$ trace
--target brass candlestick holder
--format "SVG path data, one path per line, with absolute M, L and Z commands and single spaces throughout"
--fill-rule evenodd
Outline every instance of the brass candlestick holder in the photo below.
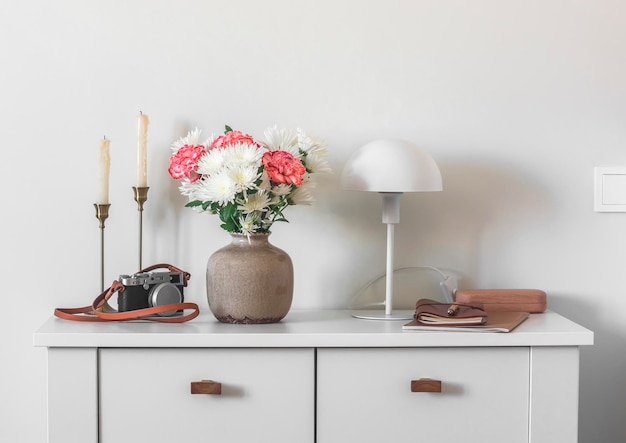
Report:
M 104 290 L 104 235 L 105 221 L 108 217 L 109 213 L 110 204 L 100 204 L 96 203 L 94 205 L 96 212 L 96 217 L 99 221 L 100 235 L 100 262 L 101 284 L 101 292 L 105 291 Z
M 147 196 L 149 187 L 138 187 L 133 187 L 134 194 L 134 198 L 138 205 L 139 219 L 139 226 L 138 259 L 138 265 L 139 263 L 138 271 L 143 269 L 142 264 L 142 253 L 143 221 L 143 205 L 147 200 Z

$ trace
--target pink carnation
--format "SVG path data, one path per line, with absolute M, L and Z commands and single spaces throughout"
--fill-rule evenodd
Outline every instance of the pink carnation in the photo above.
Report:
M 270 151 L 265 153 L 262 158 L 262 162 L 271 180 L 276 183 L 294 184 L 298 186 L 302 184 L 303 178 L 306 171 L 305 168 L 299 159 L 295 158 L 291 153 L 280 150 L 275 151 Z
M 198 161 L 206 151 L 204 145 L 183 145 L 177 152 L 170 157 L 170 164 L 168 171 L 172 178 L 178 180 L 187 177 L 192 182 L 194 182 L 200 178 L 200 174 L 196 172 Z
M 245 144 L 258 145 L 255 141 L 251 135 L 245 134 L 238 130 L 234 130 L 225 133 L 225 134 L 218 137 L 210 144 L 210 149 L 219 148 L 224 148 L 230 145 L 240 143 Z

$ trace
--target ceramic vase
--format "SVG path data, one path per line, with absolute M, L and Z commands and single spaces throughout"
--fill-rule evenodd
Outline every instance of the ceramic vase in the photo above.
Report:
M 208 260 L 206 274 L 208 305 L 214 316 L 222 323 L 257 324 L 278 322 L 286 316 L 291 306 L 293 293 L 293 265 L 289 255 L 269 242 L 269 233 L 246 234 L 231 233 L 231 243 L 213 253 Z

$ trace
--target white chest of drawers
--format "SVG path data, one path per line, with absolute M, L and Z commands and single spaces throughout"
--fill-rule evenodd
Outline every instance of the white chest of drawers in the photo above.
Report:
M 509 443 L 573 443 L 577 441 L 578 413 L 579 346 L 593 344 L 592 332 L 552 312 L 532 315 L 512 333 L 402 332 L 401 323 L 352 319 L 347 311 L 292 311 L 281 323 L 270 325 L 225 325 L 205 314 L 186 324 L 123 323 L 115 324 L 76 323 L 51 318 L 34 335 L 34 345 L 48 348 L 48 430 L 50 443 L 205 442 L 329 443 L 355 441 L 362 443 L 398 441 Z M 204 392 L 220 386 L 221 393 L 191 394 L 192 382 Z

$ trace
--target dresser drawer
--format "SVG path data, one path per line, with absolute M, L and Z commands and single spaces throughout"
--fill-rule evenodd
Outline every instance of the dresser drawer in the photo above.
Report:
M 362 443 L 392 441 L 418 441 L 443 443 L 465 441 L 474 441 L 484 443 L 527 443 L 529 422 L 529 348 L 506 348 L 334 349 L 319 349 L 317 359 L 318 375 L 318 443 L 354 441 Z
M 299 349 L 141 349 L 101 349 L 99 355 L 100 382 L 99 386 L 101 443 L 148 442 L 226 442 L 231 441 L 314 442 L 314 350 L 309 348 Z M 221 394 L 191 394 L 191 383 L 210 380 L 220 385 L 205 383 L 196 385 L 201 392 L 220 386 Z

